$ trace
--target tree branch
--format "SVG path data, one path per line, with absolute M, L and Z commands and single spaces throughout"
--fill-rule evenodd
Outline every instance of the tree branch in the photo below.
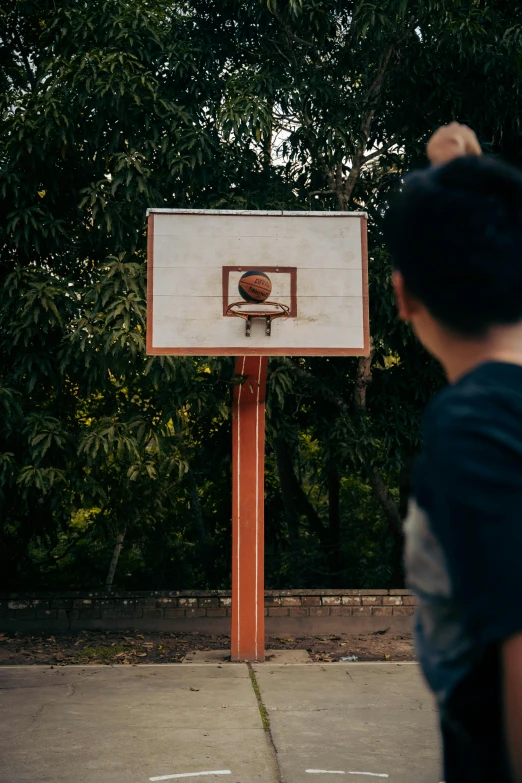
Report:
M 401 37 L 392 43 L 390 45 L 382 61 L 374 80 L 368 88 L 365 98 L 365 103 L 379 96 L 386 71 L 390 60 L 397 47 L 402 43 L 415 28 L 417 24 L 417 19 L 412 16 L 410 23 Z
M 67 545 L 64 551 L 59 555 L 55 557 L 48 553 L 45 558 L 41 560 L 33 561 L 36 565 L 40 566 L 45 564 L 49 564 L 56 565 L 56 563 L 66 557 L 73 548 L 80 542 L 85 541 L 87 535 L 79 536 Z M 56 548 L 56 546 L 51 548 L 51 551 Z
M 363 165 L 372 160 L 379 157 L 389 151 L 398 141 L 398 140 L 403 134 L 406 129 L 404 128 L 398 133 L 393 136 L 392 139 L 377 150 L 364 156 L 362 163 Z
M 344 188 L 344 204 L 347 205 L 350 199 L 365 158 L 365 154 L 376 109 L 376 104 L 380 97 L 385 76 L 391 57 L 397 48 L 414 29 L 417 22 L 413 17 L 410 23 L 403 35 L 389 46 L 382 60 L 376 75 L 366 92 L 363 103 L 369 106 L 373 104 L 368 110 L 366 116 L 361 120 L 359 148 L 352 161 L 352 167 Z
M 273 45 L 274 45 L 278 52 L 280 56 L 284 58 L 289 64 L 291 66 L 294 64 L 289 56 L 282 51 L 276 41 L 272 39 L 269 39 Z
M 285 33 L 290 40 L 312 50 L 316 59 L 320 60 L 319 52 L 316 45 L 312 42 L 307 41 L 296 35 L 292 30 L 288 24 L 284 21 L 276 8 L 272 8 L 271 11 L 274 16 L 281 25 Z
M 311 42 L 305 40 L 296 35 L 287 25 L 284 25 L 285 32 L 291 40 L 304 46 L 313 49 L 317 55 L 317 48 L 315 44 Z
M 18 31 L 15 26 L 12 32 L 13 40 L 14 44 L 17 45 L 19 51 L 27 73 L 27 77 L 32 90 L 34 91 L 36 88 L 36 78 L 31 66 Z
M 337 192 L 334 190 L 328 189 L 330 190 L 323 190 L 311 191 L 309 195 L 311 198 L 311 196 L 320 195 L 333 195 Z
M 337 198 L 337 205 L 339 210 L 344 210 L 345 208 L 346 202 L 344 198 L 343 187 L 343 173 L 342 162 L 337 162 L 335 170 L 335 190 Z

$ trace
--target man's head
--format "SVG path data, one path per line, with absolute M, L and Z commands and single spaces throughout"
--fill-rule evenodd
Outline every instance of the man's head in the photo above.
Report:
M 438 359 L 441 333 L 462 340 L 485 340 L 494 327 L 512 325 L 522 321 L 522 173 L 500 162 L 482 157 L 468 156 L 456 158 L 447 164 L 408 175 L 400 194 L 392 204 L 386 216 L 385 231 L 395 266 L 394 281 L 401 317 L 410 322 L 421 341 Z

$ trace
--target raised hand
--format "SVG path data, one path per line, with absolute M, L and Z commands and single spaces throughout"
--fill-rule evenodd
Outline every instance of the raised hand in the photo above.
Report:
M 427 145 L 427 154 L 429 159 L 433 165 L 442 165 L 458 157 L 473 155 L 480 156 L 482 151 L 475 132 L 465 125 L 455 122 L 451 122 L 450 124 L 442 126 L 432 135 Z

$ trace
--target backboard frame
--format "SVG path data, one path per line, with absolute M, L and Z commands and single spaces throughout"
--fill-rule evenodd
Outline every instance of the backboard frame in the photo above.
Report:
M 255 269 L 267 273 L 281 273 L 290 275 L 290 304 L 288 317 L 297 317 L 297 267 L 288 267 L 266 266 L 256 265 Z M 228 298 L 229 278 L 230 274 L 236 272 L 244 272 L 248 271 L 248 267 L 232 266 L 223 266 L 222 271 L 223 301 L 223 316 L 231 316 L 231 313 L 227 312 L 230 303 Z
M 368 256 L 367 233 L 367 214 L 363 212 L 282 211 L 242 210 L 221 210 L 150 208 L 147 212 L 148 229 L 147 250 L 147 306 L 146 351 L 148 355 L 215 356 L 239 355 L 260 356 L 370 356 L 370 339 L 368 297 Z M 334 219 L 338 218 L 355 217 L 360 218 L 361 236 L 363 332 L 363 346 L 355 348 L 301 347 L 252 347 L 246 344 L 244 348 L 232 347 L 153 347 L 153 301 L 154 279 L 154 215 L 162 213 L 191 215 L 208 215 L 272 217 L 320 217 Z M 263 270 L 284 272 L 290 267 L 264 267 Z

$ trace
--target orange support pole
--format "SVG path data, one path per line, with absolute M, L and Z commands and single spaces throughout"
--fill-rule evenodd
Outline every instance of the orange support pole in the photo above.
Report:
M 233 536 L 231 661 L 263 661 L 265 657 L 264 641 L 264 471 L 266 378 L 268 357 L 249 356 L 236 358 L 236 375 L 243 376 L 243 382 L 235 387 L 232 412 L 233 454 Z

